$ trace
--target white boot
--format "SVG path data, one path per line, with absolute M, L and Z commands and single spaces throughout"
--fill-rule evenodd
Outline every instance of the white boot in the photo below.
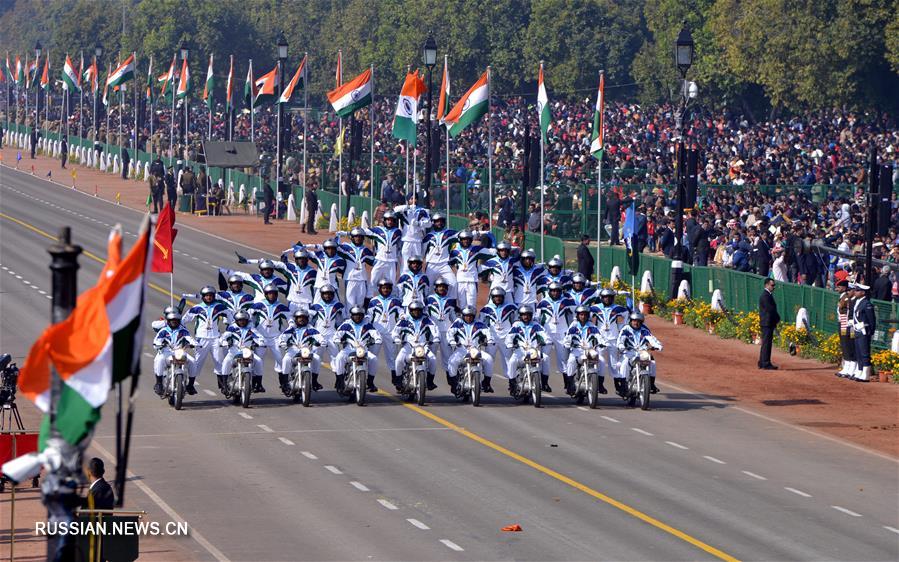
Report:
M 856 362 L 854 361 L 848 361 L 847 364 L 846 370 L 845 372 L 846 376 L 850 378 L 854 376 L 855 371 L 856 367 Z
M 863 382 L 867 382 L 870 380 L 872 373 L 872 367 L 868 366 L 861 369 L 859 374 L 858 380 Z

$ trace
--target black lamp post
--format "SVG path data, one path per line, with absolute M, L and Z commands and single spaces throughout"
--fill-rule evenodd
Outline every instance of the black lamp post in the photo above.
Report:
M 278 78 L 278 92 L 279 98 L 277 106 L 277 125 L 276 158 L 276 188 L 280 193 L 282 178 L 282 144 L 283 128 L 282 124 L 283 114 L 282 104 L 280 98 L 283 93 L 284 85 L 284 72 L 286 61 L 288 54 L 288 43 L 282 30 L 277 38 Z
M 95 145 L 98 137 L 98 125 L 97 116 L 98 112 L 97 101 L 97 89 L 94 89 L 93 94 L 93 138 Z M 94 55 L 94 68 L 97 73 L 99 73 L 100 61 L 104 52 L 104 46 L 99 42 L 96 43 Z M 99 76 L 94 76 L 91 80 L 95 80 L 99 83 Z
M 424 190 L 430 197 L 432 169 L 432 126 L 431 119 L 432 97 L 432 71 L 436 64 L 437 54 L 437 45 L 432 35 L 429 34 L 422 48 L 422 61 L 427 70 L 427 77 L 428 81 L 426 107 L 427 116 L 426 121 L 427 130 L 426 133 L 426 142 L 427 146 L 425 167 Z
M 35 105 L 35 116 L 34 127 L 39 130 L 40 100 L 40 91 L 41 89 L 38 76 L 41 72 L 40 59 L 42 52 L 42 47 L 40 41 L 37 41 L 35 45 L 35 58 L 36 62 L 35 81 L 38 82 L 35 94 L 36 98 Z
M 183 145 L 185 150 L 187 149 L 188 141 L 189 115 L 189 98 L 186 94 L 183 100 L 184 112 Z M 181 60 L 185 62 L 188 61 L 190 51 L 186 41 L 182 41 L 179 49 L 180 51 Z M 177 87 L 175 84 L 173 95 L 173 99 L 177 91 Z M 186 153 L 185 158 L 186 160 Z
M 676 196 L 675 239 L 669 294 L 671 298 L 675 298 L 683 276 L 683 265 L 682 261 L 685 257 L 683 249 L 683 232 L 684 226 L 683 217 L 686 192 L 685 155 L 685 145 L 683 139 L 683 121 L 685 117 L 687 98 L 686 74 L 692 64 L 694 57 L 694 41 L 685 21 L 675 43 L 675 62 L 681 76 L 681 95 L 680 106 L 676 114 L 677 145 L 676 150 L 676 179 L 677 191 Z

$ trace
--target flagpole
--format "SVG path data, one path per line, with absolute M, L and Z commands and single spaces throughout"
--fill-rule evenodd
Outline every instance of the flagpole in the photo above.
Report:
M 122 120 L 124 109 L 124 94 L 126 90 L 125 84 L 120 85 L 120 107 L 119 118 L 118 137 L 117 141 L 119 145 L 119 151 L 120 163 L 124 168 L 123 155 L 124 143 L 122 137 Z
M 602 146 L 599 153 L 597 168 L 597 253 L 596 257 L 597 279 L 597 283 L 601 283 L 601 262 L 600 257 L 602 225 L 602 161 L 604 146 Z M 602 140 L 602 127 L 604 123 L 603 115 L 600 115 L 599 124 L 600 129 L 598 138 Z M 602 83 L 603 77 L 603 71 L 600 69 L 600 80 Z M 604 108 L 604 99 L 602 99 L 602 108 Z M 604 96 L 604 92 L 601 94 Z
M 79 146 L 83 135 L 83 64 L 84 64 L 83 51 L 81 51 L 80 56 L 81 60 L 79 68 L 79 75 L 78 77 L 80 86 L 79 91 L 79 131 L 78 135 L 79 139 Z
M 281 173 L 281 157 L 282 117 L 283 111 L 282 104 L 280 99 L 283 94 L 283 69 L 282 60 L 279 56 L 276 67 L 277 71 L 276 78 L 277 95 L 276 100 L 277 105 L 276 112 L 276 182 L 274 198 L 275 198 L 275 219 L 279 219 L 279 205 L 277 199 L 278 194 L 280 190 Z M 270 217 L 267 216 L 264 220 L 269 221 Z M 270 214 L 270 208 L 265 211 Z
M 169 92 L 172 102 L 170 117 L 170 151 L 169 155 L 170 161 L 170 166 L 173 166 L 175 162 L 174 147 L 174 127 L 176 118 L 175 107 L 176 74 L 178 71 L 177 67 L 178 57 L 176 52 L 171 69 Z
M 304 106 L 303 131 L 303 188 L 306 189 L 308 184 L 307 165 L 307 126 L 309 117 L 308 108 L 308 89 L 309 85 L 308 80 L 308 52 L 304 52 L 304 59 L 305 61 L 303 73 Z M 306 204 L 305 197 L 305 191 L 303 204 Z
M 212 107 L 213 103 L 212 102 L 214 99 L 211 91 L 207 93 L 209 97 L 207 105 L 208 109 L 208 132 L 207 136 L 208 140 L 212 140 Z M 212 55 L 210 55 L 210 67 L 212 62 Z M 207 207 L 207 214 L 208 212 L 208 205 Z
M 493 200 L 493 143 L 492 120 L 492 115 L 491 98 L 492 94 L 491 81 L 491 67 L 487 66 L 487 73 L 488 101 L 487 127 L 488 125 L 488 189 L 489 193 L 488 210 L 488 227 L 492 232 L 492 223 L 493 219 L 492 214 L 494 201 Z
M 137 155 L 138 145 L 138 110 L 137 106 L 139 86 L 138 88 L 137 62 L 136 52 L 133 52 L 132 55 L 134 59 L 134 83 L 132 101 L 133 122 L 132 133 L 132 149 L 134 162 L 139 162 Z M 135 163 L 135 168 L 138 166 Z
M 255 79 L 250 71 L 251 77 L 250 92 L 251 104 L 251 142 L 255 142 L 255 133 L 254 135 L 255 121 Z M 252 59 L 249 59 L 250 69 L 252 71 Z
M 544 151 L 544 134 L 542 124 L 540 123 L 541 115 L 538 115 L 538 126 L 540 143 L 540 235 L 540 251 L 541 261 L 545 262 L 545 223 L 544 219 L 545 207 L 544 201 L 545 193 L 545 180 Z M 540 73 L 542 77 L 543 63 L 541 59 L 540 64 Z M 538 98 L 540 94 L 538 85 Z
M 369 216 L 369 220 L 373 220 L 373 207 L 375 182 L 374 175 L 374 112 L 375 98 L 374 89 L 375 85 L 374 80 L 374 65 L 371 63 L 371 88 L 372 102 L 370 106 L 369 116 L 370 120 L 370 174 L 369 197 L 370 203 Z
M 444 119 L 444 127 L 446 135 L 446 174 L 445 178 L 447 195 L 447 217 L 449 216 L 450 210 L 450 195 L 451 183 L 450 179 L 451 175 L 450 168 L 450 139 L 449 128 Z M 450 88 L 448 72 L 448 54 L 445 54 L 444 69 L 445 76 L 447 77 L 447 91 L 445 94 L 444 113 L 441 117 L 445 119 L 447 113 L 449 112 L 450 106 L 449 92 Z M 466 210 L 462 209 L 463 216 Z
M 339 117 L 338 133 L 340 141 L 340 153 L 338 156 L 338 177 L 337 181 L 338 203 L 338 223 L 341 216 L 342 204 L 342 158 L 344 145 L 343 130 L 343 118 Z M 342 86 L 342 50 L 339 50 L 338 57 L 340 63 L 338 69 L 338 74 L 337 78 L 338 82 L 337 87 Z

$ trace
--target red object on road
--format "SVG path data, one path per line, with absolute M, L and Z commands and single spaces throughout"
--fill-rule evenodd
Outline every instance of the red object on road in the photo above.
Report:
M 518 524 L 514 524 L 502 528 L 501 530 L 504 532 L 519 532 L 523 531 L 522 527 Z

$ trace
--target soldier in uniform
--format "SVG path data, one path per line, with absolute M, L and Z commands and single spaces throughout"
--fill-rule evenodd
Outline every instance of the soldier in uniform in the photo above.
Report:
M 853 287 L 856 300 L 853 307 L 853 329 L 855 344 L 855 353 L 856 363 L 853 379 L 861 382 L 868 382 L 871 375 L 871 342 L 876 324 L 875 310 L 868 296 L 869 286 L 857 282 Z
M 840 296 L 837 305 L 837 317 L 839 325 L 839 335 L 842 357 L 842 362 L 840 370 L 836 374 L 836 376 L 847 378 L 852 378 L 855 370 L 855 354 L 854 341 L 852 337 L 851 323 L 853 322 L 853 316 L 855 300 L 854 296 L 854 292 L 849 290 L 849 282 L 847 278 L 837 283 L 836 289 Z

